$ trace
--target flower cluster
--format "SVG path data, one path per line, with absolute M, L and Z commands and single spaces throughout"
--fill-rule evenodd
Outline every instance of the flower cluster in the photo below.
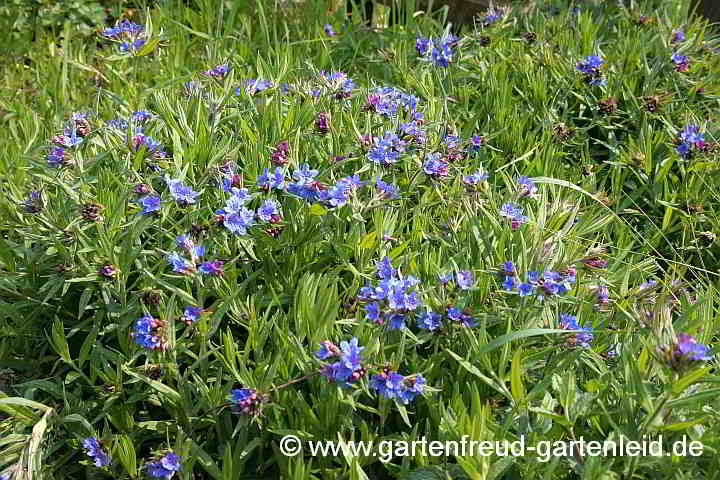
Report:
M 458 322 L 464 326 L 471 328 L 477 325 L 476 319 L 467 311 L 464 311 L 459 308 L 452 306 L 448 306 L 445 315 L 432 311 L 428 311 L 417 314 L 415 319 L 417 327 L 424 330 L 434 331 L 450 324 L 445 322 L 446 318 L 451 322 Z
M 187 252 L 190 256 L 192 260 L 188 260 L 176 252 L 174 252 L 168 256 L 168 262 L 173 268 L 173 272 L 185 274 L 190 274 L 199 271 L 204 275 L 219 276 L 224 273 L 224 263 L 221 259 L 198 264 L 200 258 L 205 255 L 205 249 L 203 246 L 195 245 L 191 238 L 187 235 L 181 235 L 175 238 L 177 247 Z
M 675 71 L 680 72 L 688 72 L 691 64 L 689 57 L 684 55 L 681 55 L 677 53 L 673 53 L 671 57 L 671 61 L 673 62 Z
M 204 75 L 220 80 L 224 79 L 228 74 L 232 67 L 227 63 L 225 64 L 221 64 L 202 72 Z
M 383 136 L 374 138 L 372 146 L 367 154 L 367 158 L 374 163 L 382 165 L 390 165 L 396 163 L 402 153 L 406 151 L 407 145 L 407 141 L 402 140 L 397 134 L 391 131 L 387 131 Z
M 256 389 L 249 388 L 231 389 L 229 400 L 235 413 L 255 416 L 259 414 L 263 402 L 267 400 L 264 396 L 259 394 Z
M 521 225 L 527 223 L 528 217 L 524 215 L 524 209 L 520 206 L 510 202 L 505 202 L 501 207 L 499 212 L 501 217 L 508 218 L 511 222 L 511 227 L 514 231 L 516 229 Z
M 167 453 L 159 459 L 146 465 L 146 468 L 149 475 L 156 478 L 162 478 L 169 479 L 173 477 L 175 473 L 182 469 L 181 460 L 178 455 L 171 451 Z
M 433 40 L 432 38 L 416 37 L 416 51 L 420 57 L 425 58 L 429 52 L 432 60 L 436 66 L 444 67 L 448 67 L 453 60 L 453 47 L 459 39 L 451 34 L 449 34 L 438 39 Z
M 94 459 L 96 467 L 105 467 L 111 463 L 111 458 L 109 454 L 104 450 L 99 442 L 96 437 L 89 437 L 84 439 L 83 446 L 86 450 L 87 456 Z
M 481 169 L 479 169 L 469 175 L 463 177 L 463 182 L 470 186 L 476 186 L 483 183 L 489 178 L 489 174 Z
M 27 198 L 19 204 L 23 207 L 24 211 L 31 214 L 38 213 L 42 210 L 43 206 L 42 196 L 40 192 L 34 190 L 29 192 Z
M 659 345 L 657 352 L 665 365 L 678 372 L 682 372 L 688 370 L 702 362 L 711 360 L 713 357 L 710 353 L 710 347 L 703 344 L 697 343 L 696 339 L 689 335 L 684 333 L 679 333 L 670 345 Z
M 441 159 L 441 154 L 437 153 L 430 153 L 426 155 L 426 159 L 423 165 L 423 169 L 426 174 L 436 177 L 447 177 L 449 172 L 449 164 L 445 161 Z
M 568 346 L 579 346 L 584 348 L 588 348 L 593 339 L 592 329 L 588 327 L 583 327 L 578 324 L 576 316 L 565 314 L 560 314 L 559 325 L 560 328 L 566 330 L 581 330 L 582 332 L 570 337 L 567 341 Z
M 246 204 L 253 198 L 246 188 L 241 188 L 231 187 L 232 194 L 226 202 L 225 207 L 216 211 L 218 218 L 227 229 L 231 232 L 238 235 L 246 235 L 248 228 L 255 224 L 255 212 L 246 208 Z
M 255 93 L 270 89 L 274 86 L 273 81 L 261 79 L 250 79 L 245 81 L 244 88 L 240 87 L 236 87 L 236 95 L 238 96 L 242 95 L 243 91 L 250 95 L 254 95 Z
M 203 307 L 193 306 L 186 306 L 183 314 L 180 320 L 188 325 L 195 323 L 203 314 L 211 312 Z
M 363 365 L 363 357 L 361 354 L 365 347 L 359 346 L 357 338 L 353 337 L 349 342 L 345 341 L 341 342 L 339 348 L 330 341 L 323 341 L 319 350 L 315 352 L 315 357 L 322 361 L 337 358 L 336 362 L 324 365 L 321 374 L 332 381 L 347 387 L 352 383 L 364 377 L 366 373 L 366 369 Z
M 399 197 L 398 187 L 393 184 L 389 184 L 383 181 L 379 178 L 377 178 L 375 187 L 381 199 L 395 199 Z
M 407 93 L 397 88 L 386 86 L 381 86 L 374 89 L 368 97 L 365 110 L 375 112 L 388 117 L 396 116 L 400 112 L 408 112 L 413 114 L 413 119 L 417 120 L 416 112 L 419 100 L 416 96 Z
M 398 270 L 393 267 L 389 257 L 384 257 L 377 265 L 376 275 L 380 280 L 376 287 L 368 284 L 360 289 L 357 297 L 359 301 L 369 302 L 365 307 L 366 314 L 364 318 L 383 325 L 387 321 L 390 329 L 403 329 L 406 325 L 407 315 L 423 304 L 417 291 L 413 290 L 421 281 L 410 274 L 404 278 L 400 278 Z
M 671 43 L 673 44 L 683 42 L 685 41 L 685 35 L 683 31 L 681 30 L 673 30 L 672 32 L 671 39 Z
M 421 374 L 417 374 L 406 377 L 386 367 L 381 373 L 372 376 L 370 382 L 370 388 L 376 391 L 388 399 L 396 399 L 405 404 L 412 402 L 417 396 L 423 393 L 426 382 L 424 378 Z
M 526 196 L 535 197 L 538 191 L 537 187 L 532 180 L 528 177 L 524 176 L 519 176 L 516 180 L 519 195 L 522 197 Z
M 331 118 L 331 114 L 327 112 L 318 112 L 315 119 L 315 128 L 318 133 L 322 134 L 326 134 L 330 131 L 331 125 L 330 126 Z
M 337 99 L 345 99 L 350 97 L 355 86 L 354 81 L 344 72 L 329 72 L 321 71 L 319 80 L 321 84 L 316 88 L 312 89 L 311 94 L 314 97 L 318 97 L 324 94 L 332 95 Z
M 166 324 L 163 320 L 156 319 L 149 314 L 146 314 L 135 322 L 134 329 L 130 334 L 137 344 L 147 349 L 154 350 L 166 350 L 168 346 L 168 342 L 165 335 L 164 328 Z
M 195 203 L 195 199 L 200 193 L 193 191 L 192 187 L 184 185 L 181 179 L 172 179 L 166 176 L 165 181 L 168 186 L 171 195 L 180 205 L 185 206 Z
M 680 133 L 678 137 L 675 141 L 675 149 L 682 157 L 687 159 L 691 157 L 695 152 L 704 150 L 705 146 L 704 135 L 700 130 L 698 126 L 692 124 L 686 126 Z
M 102 35 L 106 38 L 118 42 L 120 51 L 134 53 L 142 48 L 146 44 L 147 40 L 145 37 L 145 26 L 131 22 L 128 20 L 123 20 L 114 27 L 110 27 L 103 30 Z
M 285 140 L 279 143 L 274 149 L 271 155 L 270 159 L 273 164 L 278 165 L 286 165 L 289 161 L 289 141 Z
M 584 60 L 576 62 L 576 69 L 584 74 L 584 81 L 591 85 L 607 85 L 607 78 L 602 76 L 600 68 L 605 62 L 603 58 L 598 56 L 593 55 L 591 56 L 587 56 Z
M 273 189 L 284 191 L 285 187 L 285 173 L 284 169 L 280 167 L 276 167 L 274 174 L 270 175 L 268 168 L 264 168 L 264 173 L 256 178 L 256 186 L 267 192 Z M 231 191 L 228 187 L 225 191 Z
M 130 148 L 132 152 L 137 152 L 143 150 L 148 153 L 152 159 L 159 159 L 166 158 L 168 154 L 164 151 L 164 147 L 162 143 L 150 136 L 144 134 L 141 132 L 131 138 Z
M 506 16 L 509 11 L 508 7 L 495 7 L 490 9 L 486 12 L 485 16 L 480 19 L 479 24 L 484 27 L 487 27 L 501 20 Z
M 55 135 L 51 139 L 51 143 L 59 147 L 63 147 L 63 150 L 57 151 L 53 151 L 53 156 L 63 158 L 64 156 L 64 148 L 73 148 L 83 143 L 83 139 L 90 133 L 90 125 L 87 119 L 89 114 L 76 112 L 72 114 L 71 118 L 64 128 L 62 134 Z M 52 161 L 49 154 L 48 163 L 52 166 L 63 166 L 69 163 L 65 161 L 61 162 L 57 160 Z M 53 165 L 58 163 L 61 165 Z
M 503 274 L 505 278 L 503 285 L 504 289 L 511 292 L 517 288 L 518 292 L 521 297 L 530 296 L 534 294 L 540 297 L 562 295 L 566 293 L 571 289 L 570 285 L 576 282 L 576 270 L 574 266 L 569 267 L 561 272 L 547 271 L 543 272 L 533 271 L 527 272 L 525 281 L 521 282 L 512 261 L 505 262 Z

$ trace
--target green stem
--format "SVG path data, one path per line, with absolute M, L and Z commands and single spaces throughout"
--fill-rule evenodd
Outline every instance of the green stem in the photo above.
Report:
M 663 396 L 651 414 L 642 426 L 639 432 L 639 438 L 643 438 L 646 434 L 648 429 L 661 413 L 665 406 L 671 399 L 673 396 L 672 392 L 668 391 Z M 625 474 L 625 477 L 629 480 L 631 479 L 636 469 L 640 456 L 632 456 Z

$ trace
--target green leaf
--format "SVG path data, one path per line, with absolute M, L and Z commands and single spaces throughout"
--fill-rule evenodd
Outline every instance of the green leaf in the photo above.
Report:
M 117 435 L 114 440 L 114 447 L 112 451 L 112 456 L 118 458 L 126 471 L 131 478 L 137 478 L 137 462 L 135 449 L 133 443 L 130 438 L 125 435 Z
M 327 214 L 329 210 L 320 204 L 316 203 L 311 206 L 308 211 L 312 215 L 319 216 L 323 216 Z
M 178 406 L 181 404 L 181 396 L 177 391 L 160 382 L 138 374 L 129 369 L 127 366 L 123 365 L 123 371 L 129 375 L 134 377 L 148 384 L 154 389 L 165 396 L 173 405 Z
M 519 331 L 504 335 L 481 347 L 475 354 L 479 355 L 487 353 L 515 340 L 535 336 L 551 334 L 558 334 L 579 333 L 583 332 L 580 330 L 546 329 L 542 328 L 533 328 Z
M 359 247 L 365 249 L 371 249 L 375 246 L 376 242 L 376 238 L 377 236 L 376 232 L 371 232 L 365 235 L 364 235 L 359 244 Z
M 683 392 L 689 386 L 707 375 L 712 369 L 712 367 L 705 367 L 707 368 L 698 369 L 694 371 L 689 373 L 676 381 L 672 387 L 672 392 L 677 395 Z
M 518 349 L 513 356 L 511 367 L 511 392 L 516 404 L 521 407 L 525 405 L 526 401 L 526 390 L 522 380 L 522 354 L 520 349 Z
M 56 353 L 68 364 L 72 364 L 73 363 L 70 355 L 69 348 L 64 331 L 64 326 L 61 320 L 56 320 L 53 324 L 51 332 L 50 341 L 51 345 Z

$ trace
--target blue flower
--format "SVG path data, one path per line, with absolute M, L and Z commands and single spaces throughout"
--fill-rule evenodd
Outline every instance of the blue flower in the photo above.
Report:
M 398 187 L 392 184 L 389 184 L 384 182 L 378 178 L 376 181 L 376 189 L 381 193 L 383 198 L 391 199 L 395 199 L 399 197 L 398 191 Z
M 529 296 L 531 295 L 533 291 L 533 287 L 531 284 L 527 283 L 521 283 L 518 288 L 519 294 L 522 297 Z
M 336 34 L 337 33 L 333 31 L 333 28 L 331 24 L 325 24 L 324 27 L 324 31 L 327 36 L 335 36 Z
M 585 81 L 592 85 L 605 85 L 607 82 L 606 78 L 601 76 L 600 68 L 605 62 L 602 57 L 596 56 L 588 56 L 583 60 L 577 62 L 576 69 L 585 74 Z
M 275 172 L 272 178 L 271 178 L 267 168 L 264 169 L 264 174 L 263 174 L 257 178 L 257 186 L 262 188 L 283 190 L 285 186 L 285 174 L 284 170 L 280 167 L 276 167 Z
M 377 302 L 370 302 L 365 307 L 366 314 L 365 315 L 365 319 L 370 320 L 376 323 L 384 323 L 383 314 L 380 304 Z
M 416 323 L 419 328 L 428 330 L 433 331 L 437 329 L 441 326 L 442 322 L 443 315 L 438 313 L 432 312 L 425 312 L 416 316 Z
M 232 68 L 227 64 L 221 64 L 203 72 L 206 75 L 215 78 L 221 79 L 225 77 L 229 72 Z
M 224 272 L 224 262 L 221 260 L 216 260 L 214 261 L 206 262 L 199 265 L 198 269 L 202 274 L 214 276 L 221 276 Z
M 515 279 L 513 276 L 507 275 L 504 282 L 503 283 L 503 287 L 508 291 L 513 291 L 515 287 L 516 283 Z
M 109 127 L 120 130 L 126 130 L 129 128 L 129 124 L 126 120 L 119 118 L 115 119 L 112 119 L 107 121 L 106 123 Z
M 431 56 L 436 66 L 444 67 L 448 67 L 453 58 L 453 51 L 449 45 L 444 45 L 440 47 L 433 47 L 431 52 Z
M 145 39 L 139 39 L 129 42 L 126 41 L 121 43 L 119 47 L 122 52 L 134 52 L 140 49 L 145 45 L 146 41 Z
M 271 221 L 274 217 L 278 215 L 278 203 L 272 199 L 267 199 L 257 211 L 257 217 L 264 221 Z
M 198 192 L 194 192 L 192 188 L 183 184 L 182 180 L 166 178 L 165 180 L 168 185 L 170 192 L 174 199 L 182 204 L 190 204 L 195 203 L 195 199 L 199 194 Z
M 195 268 L 193 264 L 186 259 L 181 256 L 177 253 L 174 252 L 168 256 L 168 262 L 173 268 L 174 272 L 182 273 L 186 274 L 192 272 Z
M 407 378 L 396 372 L 383 372 L 372 376 L 370 383 L 370 388 L 389 399 L 399 399 L 402 403 L 407 404 L 415 398 L 419 394 L 423 393 L 425 384 L 425 380 L 420 374 Z
M 58 168 L 64 166 L 68 164 L 65 149 L 61 146 L 56 146 L 51 149 L 48 154 L 46 158 L 49 166 L 53 168 Z
M 392 278 L 397 274 L 397 269 L 392 266 L 391 260 L 387 255 L 384 258 L 376 263 L 376 274 L 379 279 L 387 279 Z
M 433 153 L 427 155 L 423 167 L 425 173 L 429 175 L 442 176 L 448 176 L 449 164 L 445 162 L 440 159 L 441 155 L 439 153 L 431 154 Z
M 516 181 L 518 185 L 519 191 L 521 196 L 531 196 L 537 194 L 537 188 L 530 178 L 525 176 L 519 176 Z
M 142 25 L 131 22 L 126 19 L 119 23 L 114 27 L 105 28 L 103 31 L 103 35 L 109 38 L 115 37 L 122 34 L 131 35 L 136 35 L 144 31 L 144 26 Z
M 177 248 L 189 251 L 193 248 L 194 244 L 193 240 L 191 239 L 189 235 L 184 234 L 177 236 L 175 240 Z
M 453 280 L 453 276 L 454 277 L 452 272 L 448 272 L 446 273 L 442 273 L 438 274 L 438 278 L 439 280 L 442 284 L 446 284 Z
M 583 61 L 578 61 L 576 65 L 576 69 L 586 74 L 591 74 L 595 73 L 598 68 L 602 66 L 605 62 L 603 58 L 598 56 L 593 55 L 591 56 L 587 56 Z
M 181 319 L 186 323 L 193 323 L 197 321 L 203 313 L 207 312 L 203 307 L 191 306 L 185 306 L 184 313 Z
M 342 363 L 348 368 L 354 371 L 361 368 L 363 359 L 361 354 L 365 347 L 359 347 L 358 338 L 354 337 L 349 341 L 344 341 L 340 343 L 340 349 L 342 353 L 341 358 Z
M 560 314 L 559 328 L 567 330 L 582 330 L 583 332 L 575 335 L 573 339 L 569 340 L 569 344 L 573 346 L 578 345 L 585 348 L 589 347 L 590 343 L 593 339 L 593 335 L 590 328 L 581 327 L 577 322 L 577 318 L 575 316 L 567 314 Z
M 144 110 L 139 110 L 141 111 L 136 111 L 132 114 L 131 118 L 133 122 L 140 123 L 144 123 L 153 118 L 154 118 L 154 116 L 151 112 Z
M 149 463 L 146 467 L 149 475 L 158 478 L 168 478 L 173 477 L 174 473 L 181 470 L 180 457 L 173 452 L 169 452 L 159 460 L 155 462 Z
M 417 374 L 413 377 L 407 378 L 405 380 L 406 385 L 404 390 L 401 391 L 399 396 L 403 403 L 407 404 L 413 401 L 417 395 L 421 395 L 424 391 L 424 388 L 426 384 L 426 380 L 424 378 L 421 374 Z M 409 382 L 409 386 L 407 385 Z
M 111 463 L 111 459 L 109 455 L 101 446 L 96 437 L 89 437 L 84 439 L 83 445 L 86 450 L 87 457 L 94 458 L 96 467 L 103 467 L 108 465 Z
M 507 11 L 506 9 L 498 8 L 492 8 L 487 11 L 485 16 L 479 22 L 483 27 L 487 27 L 501 20 L 505 15 Z
M 671 39 L 671 43 L 677 43 L 685 41 L 685 35 L 683 31 L 681 30 L 673 30 Z
M 406 325 L 405 323 L 406 317 L 404 314 L 394 313 L 389 316 L 388 321 L 388 327 L 395 330 L 404 329 Z
M 319 172 L 318 170 L 313 169 L 312 170 L 308 164 L 302 164 L 298 169 L 293 172 L 293 177 L 299 185 L 308 184 L 312 182 Z
M 710 354 L 711 350 L 707 345 L 697 343 L 696 339 L 687 334 L 681 333 L 676 336 L 675 347 L 675 355 L 685 360 L 694 361 L 707 361 L 712 360 L 713 356 Z
M 332 342 L 326 341 L 322 341 L 320 349 L 314 352 L 315 357 L 321 360 L 325 360 L 339 354 L 339 350 Z
M 432 46 L 432 41 L 430 38 L 418 37 L 416 39 L 416 50 L 419 56 L 424 56 Z
M 502 204 L 500 211 L 500 216 L 508 218 L 511 220 L 511 224 L 513 229 L 519 225 L 527 222 L 527 217 L 523 215 L 523 208 L 519 206 L 509 202 Z
M 401 290 L 397 290 L 389 297 L 389 306 L 395 310 L 414 310 L 422 304 L 415 291 L 408 294 Z
M 489 178 L 489 174 L 481 169 L 479 169 L 468 176 L 464 176 L 463 179 L 464 182 L 471 185 L 476 185 L 488 179 Z
M 240 389 L 235 389 L 231 390 L 229 400 L 231 403 L 238 404 L 243 404 L 249 400 L 253 400 L 257 393 L 255 389 L 247 388 Z
M 143 207 L 142 214 L 148 214 L 154 212 L 159 211 L 161 207 L 161 200 L 160 196 L 149 195 L 142 198 L 140 202 Z
M 167 347 L 167 343 L 159 331 L 157 330 L 161 323 L 150 315 L 146 314 L 135 322 L 133 331 L 130 334 L 137 344 L 147 349 L 154 350 L 163 350 Z
M 457 272 L 456 277 L 456 282 L 460 289 L 467 290 L 471 288 L 474 280 L 474 274 L 470 271 L 465 270 Z
M 243 207 L 234 213 L 224 216 L 223 225 L 231 232 L 238 235 L 247 235 L 247 229 L 254 225 L 255 212 Z

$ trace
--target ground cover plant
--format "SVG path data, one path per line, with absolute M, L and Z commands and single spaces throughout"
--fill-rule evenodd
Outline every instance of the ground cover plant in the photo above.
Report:
M 9 24 L 0 34 L 14 49 L 2 59 L 0 189 L 0 479 L 50 478 L 319 479 L 717 478 L 720 441 L 717 362 L 720 177 L 717 154 L 720 40 L 704 23 L 688 19 L 686 2 L 547 2 L 530 9 L 494 8 L 455 35 L 443 24 L 444 11 L 410 17 L 405 24 L 373 29 L 324 3 L 167 1 L 110 10 L 94 31 L 70 16 L 64 24 Z M 557 445 L 553 455 L 470 455 L 380 451 L 382 441 L 438 441 L 470 439 Z M 552 442 L 660 440 L 662 455 L 598 455 Z M 310 441 L 373 441 L 373 449 L 314 456 Z M 296 456 L 284 455 L 279 441 L 290 434 L 304 445 Z M 699 454 L 671 449 L 679 442 L 702 444 Z

